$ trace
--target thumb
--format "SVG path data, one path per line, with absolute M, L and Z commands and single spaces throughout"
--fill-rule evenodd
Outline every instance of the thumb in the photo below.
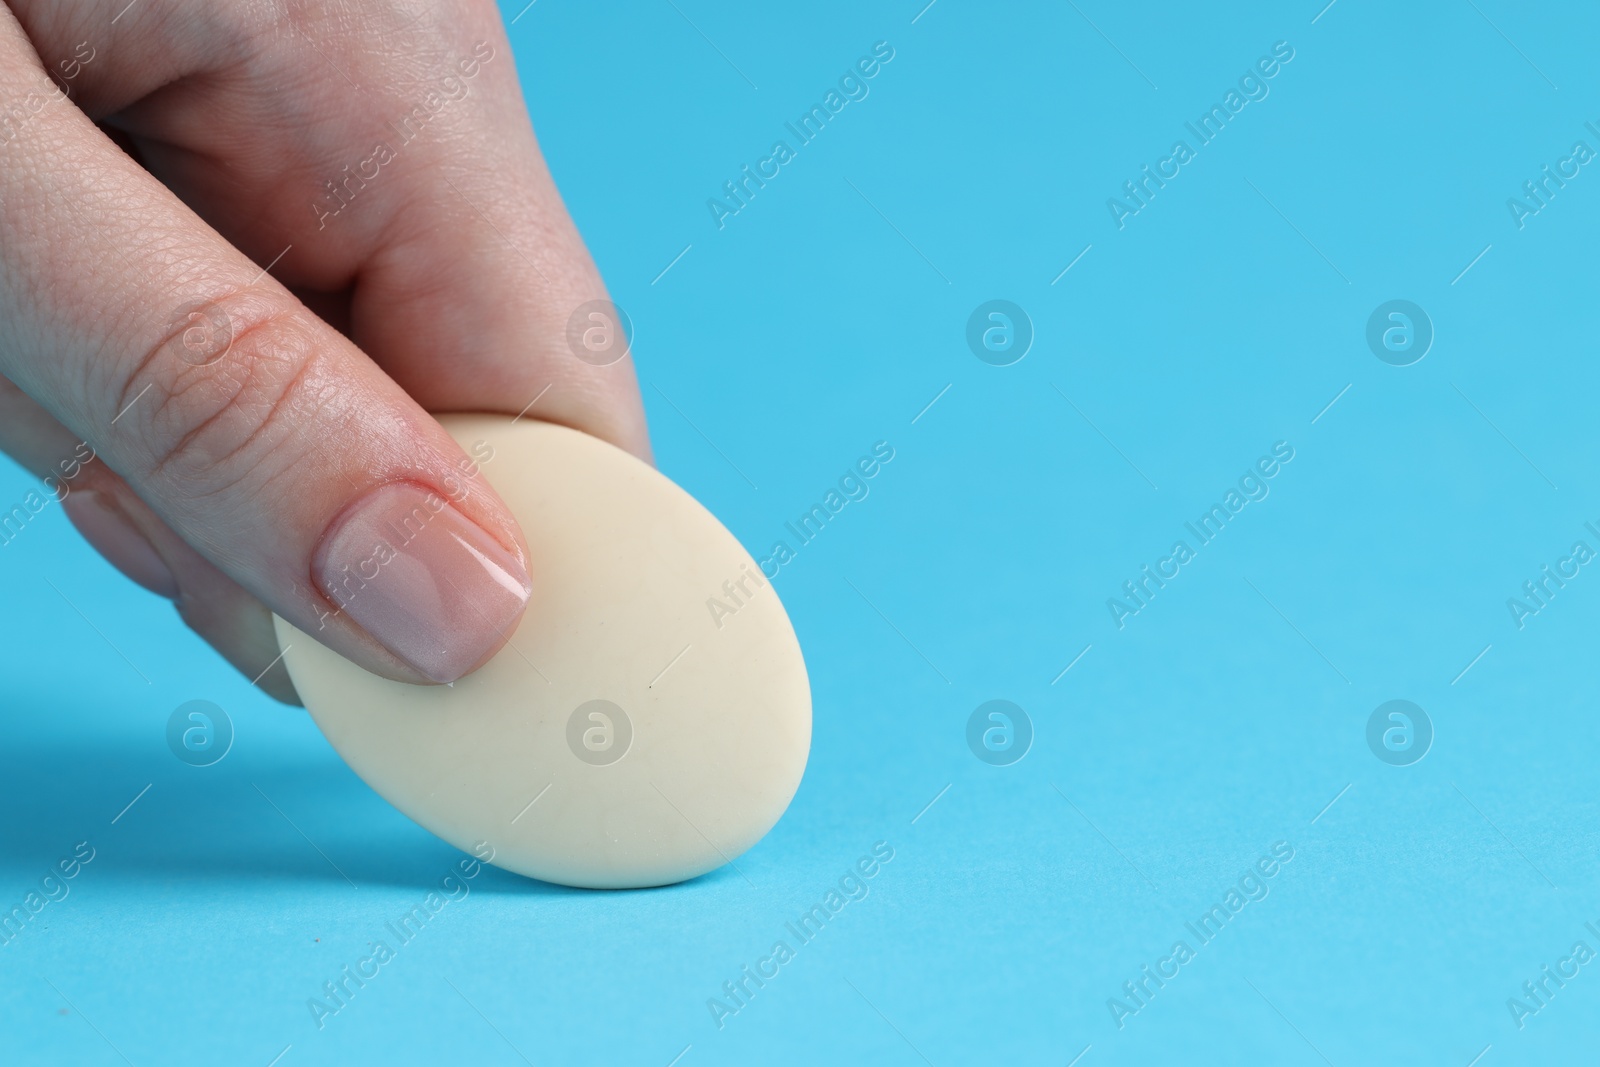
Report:
M 80 438 L 197 554 L 282 617 L 368 669 L 406 682 L 450 682 L 477 667 L 497 651 L 525 609 L 531 587 L 524 543 L 511 515 L 480 475 L 487 448 L 470 455 L 371 361 L 203 223 L 68 105 L 52 105 L 37 114 L 0 159 L 0 371 Z M 49 83 L 11 27 L 0 25 L 0 93 L 49 92 Z

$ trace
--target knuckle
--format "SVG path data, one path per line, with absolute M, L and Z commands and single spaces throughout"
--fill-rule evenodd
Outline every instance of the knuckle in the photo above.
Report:
M 122 414 L 138 413 L 135 422 L 145 463 L 145 482 L 180 481 L 187 497 L 219 493 L 256 477 L 271 476 L 267 456 L 281 456 L 280 447 L 295 434 L 294 412 L 305 410 L 322 362 L 321 347 L 313 324 L 295 307 L 226 300 L 191 305 L 180 309 L 167 336 L 145 356 L 124 391 Z

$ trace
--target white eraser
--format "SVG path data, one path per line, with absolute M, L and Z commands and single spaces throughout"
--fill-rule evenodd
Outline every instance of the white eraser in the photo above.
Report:
M 533 590 L 526 613 L 508 643 L 489 663 L 451 686 L 414 686 L 371 675 L 282 620 L 275 620 L 286 667 L 308 711 L 333 746 L 362 779 L 405 814 L 444 840 L 519 874 L 572 886 L 616 888 L 669 884 L 713 870 L 749 849 L 773 826 L 798 788 L 810 747 L 811 708 L 807 673 L 793 628 L 769 580 L 730 532 L 691 496 L 653 468 L 608 443 L 563 426 L 496 416 L 445 416 L 439 421 L 480 463 L 480 471 L 515 513 L 527 539 Z

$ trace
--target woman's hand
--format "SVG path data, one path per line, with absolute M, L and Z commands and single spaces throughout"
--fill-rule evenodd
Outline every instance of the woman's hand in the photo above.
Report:
M 606 291 L 548 175 L 533 135 L 498 12 L 491 0 L 217 2 L 213 0 L 10 0 L 0 18 L 0 448 L 44 478 L 87 539 L 130 578 L 175 600 L 185 621 L 273 696 L 294 700 L 271 628 L 271 610 L 372 671 L 408 682 L 451 682 L 491 657 L 528 604 L 529 572 L 561 561 L 530 560 L 515 521 L 478 471 L 484 459 L 458 447 L 427 412 L 484 411 L 567 423 L 649 458 L 643 414 L 625 341 L 578 359 L 568 329 L 607 325 Z

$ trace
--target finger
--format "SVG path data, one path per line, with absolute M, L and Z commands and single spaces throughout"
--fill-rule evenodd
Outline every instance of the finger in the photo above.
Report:
M 74 82 L 87 111 L 131 132 L 147 166 L 224 235 L 291 286 L 345 294 L 350 336 L 430 411 L 496 411 L 563 422 L 650 458 L 624 316 L 618 314 L 547 170 L 530 123 L 498 11 L 490 0 L 455 0 L 404 11 L 384 4 L 364 4 L 359 19 L 313 6 L 270 26 L 260 24 L 267 9 L 245 4 L 210 19 L 211 40 L 172 42 L 156 36 L 160 20 L 132 23 L 118 48 L 103 48 Z M 86 29 L 52 4 L 20 3 L 32 28 L 66 56 Z M 187 10 L 182 0 L 145 0 L 163 10 Z
M 62 502 L 63 510 L 88 543 L 129 578 L 172 600 L 184 622 L 257 686 L 283 703 L 300 704 L 279 649 L 270 610 L 170 530 L 160 518 L 121 481 L 102 468 L 84 487 L 73 491 Z
M 288 704 L 300 703 L 281 658 L 269 610 L 181 540 L 96 456 L 91 449 L 7 380 L 0 378 L 0 448 L 44 482 L 45 501 L 59 501 L 65 514 L 95 550 L 136 583 L 174 602 L 183 620 L 242 673 L 270 695 Z M 0 543 L 8 543 L 22 532 L 6 522 L 10 516 L 0 515 Z M 186 577 L 181 587 L 176 580 L 178 572 Z
M 419 406 L 354 347 L 208 228 L 70 106 L 58 101 L 37 107 L 0 156 L 0 370 L 96 451 L 168 527 L 235 582 L 285 618 L 371 670 L 408 681 L 448 682 L 477 667 L 496 651 L 526 606 L 530 586 L 524 544 L 511 516 L 469 458 Z M 0 100 L 47 99 L 53 89 L 14 21 L 0 9 Z

